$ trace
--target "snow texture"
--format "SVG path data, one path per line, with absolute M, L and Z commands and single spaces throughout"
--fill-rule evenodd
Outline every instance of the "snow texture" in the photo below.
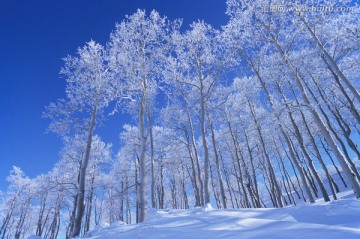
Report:
M 116 223 L 110 226 L 103 228 L 99 228 L 88 233 L 85 238 L 90 239 L 115 239 L 119 238 L 126 239 L 166 239 L 170 238 L 175 239 L 207 239 L 211 238 L 244 239 L 261 239 L 265 238 L 288 239 L 304 238 L 319 239 L 360 239 L 360 201 L 355 199 L 342 199 L 337 201 L 332 201 L 328 203 L 318 202 L 315 204 L 305 204 L 278 209 L 271 208 L 263 209 L 247 209 L 233 210 L 235 209 L 223 210 L 213 209 L 210 204 L 202 208 L 197 208 L 189 210 L 150 210 L 147 222 L 135 225 L 128 225 L 121 223 Z

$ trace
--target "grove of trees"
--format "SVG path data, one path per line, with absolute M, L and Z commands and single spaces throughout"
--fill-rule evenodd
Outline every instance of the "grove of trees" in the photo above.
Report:
M 212 204 L 219 208 L 245 208 L 282 207 L 303 202 L 312 203 L 321 198 L 325 201 L 336 200 L 340 191 L 351 190 L 355 198 L 360 198 L 359 150 L 360 120 L 360 80 L 360 14 L 356 11 L 286 11 L 280 12 L 264 11 L 264 7 L 270 4 L 268 0 L 227 0 L 228 23 L 219 30 L 201 20 L 183 27 L 181 20 L 170 20 L 155 11 L 148 13 L 141 9 L 116 25 L 107 43 L 102 45 L 93 41 L 87 43 L 73 56 L 65 57 L 61 74 L 66 80 L 66 97 L 48 105 L 43 116 L 50 121 L 49 130 L 58 134 L 64 142 L 59 161 L 52 170 L 35 178 L 28 178 L 20 168 L 14 167 L 8 178 L 9 188 L 0 198 L 0 239 L 23 238 L 33 234 L 48 239 L 60 237 L 73 238 L 84 234 L 96 226 L 101 226 L 119 221 L 126 223 L 140 223 L 146 221 L 149 208 L 163 209 L 167 208 L 184 209 Z M 119 133 L 120 149 L 113 153 L 112 144 L 103 142 L 96 129 L 107 126 L 105 120 L 115 114 L 132 117 Z M 284 5 L 281 0 L 273 0 L 271 4 L 285 6 L 289 9 L 294 6 L 317 6 L 321 4 L 336 6 L 340 1 L 292 1 Z M 351 6 L 353 1 L 343 0 L 342 6 Z

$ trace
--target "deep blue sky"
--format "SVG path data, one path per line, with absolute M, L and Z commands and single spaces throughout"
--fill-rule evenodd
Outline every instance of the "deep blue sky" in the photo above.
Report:
M 186 26 L 192 22 L 200 19 L 212 24 L 217 27 L 226 23 L 225 8 L 225 0 L 21 0 L 0 0 L 0 136 L 0 191 L 5 191 L 7 186 L 6 179 L 13 165 L 21 167 L 29 177 L 34 177 L 39 174 L 48 172 L 58 159 L 58 153 L 61 148 L 61 140 L 54 134 L 44 134 L 49 121 L 41 118 L 45 106 L 59 98 L 64 97 L 65 84 L 63 79 L 59 78 L 59 71 L 62 65 L 62 58 L 69 54 L 74 56 L 77 48 L 82 46 L 91 39 L 101 43 L 105 43 L 114 27 L 115 23 L 121 21 L 125 16 L 134 13 L 138 8 L 150 11 L 154 9 L 165 15 L 170 19 L 183 18 Z M 122 124 L 118 118 L 112 118 L 107 123 L 107 127 L 100 130 L 100 134 L 105 142 L 113 142 L 116 150 L 117 140 Z

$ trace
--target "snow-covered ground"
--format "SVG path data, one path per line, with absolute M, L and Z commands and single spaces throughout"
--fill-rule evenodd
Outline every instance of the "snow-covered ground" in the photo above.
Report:
M 360 201 L 355 199 L 347 199 L 346 196 L 339 200 L 327 203 L 321 202 L 314 204 L 305 204 L 278 209 L 260 209 L 222 210 L 212 209 L 211 206 L 189 210 L 166 210 L 150 211 L 148 221 L 144 223 L 136 225 L 127 225 L 120 223 L 116 223 L 110 226 L 97 229 L 88 233 L 86 238 L 90 239 L 205 239 L 221 238 L 252 239 L 261 239 L 266 238 L 273 239 L 293 239 L 297 238 L 306 239 L 360 239 Z

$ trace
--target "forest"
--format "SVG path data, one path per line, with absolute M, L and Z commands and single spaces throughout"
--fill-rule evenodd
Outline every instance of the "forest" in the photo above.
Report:
M 315 203 L 316 198 L 326 201 L 337 200 L 337 194 L 343 190 L 352 190 L 355 198 L 360 199 L 359 149 L 360 119 L 360 19 L 358 11 L 308 8 L 294 9 L 293 6 L 317 6 L 324 2 L 313 0 L 288 2 L 284 5 L 281 0 L 269 1 L 227 0 L 228 23 L 218 29 L 200 20 L 183 27 L 181 19 L 169 19 L 156 11 L 139 10 L 115 25 L 106 44 L 89 41 L 71 56 L 66 56 L 60 74 L 66 82 L 66 98 L 47 104 L 42 117 L 49 122 L 48 130 L 60 136 L 64 146 L 59 150 L 59 160 L 52 170 L 31 179 L 18 167 L 14 167 L 7 179 L 9 184 L 8 190 L 0 198 L 0 239 L 25 238 L 30 235 L 36 235 L 44 239 L 71 238 L 83 235 L 97 226 L 118 221 L 128 224 L 145 222 L 150 208 L 187 209 L 211 204 L 216 209 L 281 207 L 303 203 Z M 114 152 L 111 142 L 104 142 L 96 130 L 107 126 L 107 119 L 115 115 L 130 118 L 119 133 L 121 147 Z M 324 1 L 329 6 L 337 6 L 339 1 Z M 351 5 L 354 1 L 340 1 L 343 6 Z

